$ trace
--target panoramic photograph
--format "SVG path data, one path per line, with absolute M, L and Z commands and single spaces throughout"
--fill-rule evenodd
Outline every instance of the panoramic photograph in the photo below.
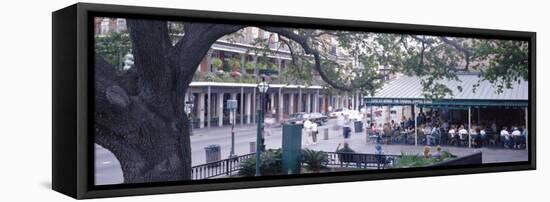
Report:
M 302 175 L 373 170 L 465 166 L 528 161 L 529 53 L 528 41 L 497 39 L 320 29 L 260 26 L 102 17 L 94 17 L 94 69 L 95 75 L 94 110 L 94 185 L 103 185 L 183 181 L 287 175 Z

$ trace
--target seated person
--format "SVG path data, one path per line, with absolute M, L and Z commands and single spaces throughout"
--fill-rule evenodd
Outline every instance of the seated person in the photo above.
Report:
M 343 146 L 343 148 L 340 148 L 341 144 L 342 143 L 338 144 L 338 145 L 335 152 L 338 153 L 338 157 L 340 162 L 343 163 L 349 163 L 354 162 L 353 159 L 355 151 L 349 147 L 349 145 L 346 141 Z
M 426 130 L 428 130 L 426 138 L 427 138 L 427 145 L 435 145 L 437 140 L 441 137 L 440 136 L 439 127 L 437 125 L 432 128 Z
M 472 142 L 473 146 L 477 147 L 481 146 L 480 127 L 479 129 L 479 127 L 475 127 L 471 129 L 471 134 L 470 134 L 472 138 Z
M 343 148 L 340 148 L 341 145 L 342 147 L 342 145 L 340 142 L 338 145 L 335 152 L 338 153 L 355 153 L 355 151 L 349 147 L 349 143 L 345 142 L 343 145 Z
M 450 140 L 449 140 L 451 144 L 455 144 L 458 143 L 459 137 L 458 139 L 457 131 L 454 125 L 452 126 L 451 127 L 448 132 Z
M 479 132 L 482 144 L 486 143 L 488 141 L 488 137 L 485 129 L 483 127 Z
M 512 133 L 510 134 L 513 136 L 521 136 L 521 131 L 520 133 L 519 128 L 515 127 L 514 127 L 514 129 Z
M 436 148 L 436 151 L 431 154 L 432 157 L 439 159 L 441 158 L 441 150 L 442 150 L 441 146 L 438 145 Z
M 506 127 L 503 127 L 503 128 L 500 133 L 500 139 L 503 144 L 503 146 L 507 147 L 508 148 L 510 147 L 511 143 L 511 136 L 509 132 L 508 132 Z
M 468 133 L 468 131 L 463 127 L 465 126 L 461 126 L 458 132 L 460 139 L 463 140 L 467 139 Z
M 514 127 L 514 129 L 512 133 L 511 132 L 511 136 L 513 140 L 513 144 L 514 148 L 519 148 L 522 144 L 522 133 L 520 132 L 518 127 Z
M 431 157 L 430 148 L 429 146 L 425 146 L 424 149 L 424 157 L 426 158 L 430 158 Z

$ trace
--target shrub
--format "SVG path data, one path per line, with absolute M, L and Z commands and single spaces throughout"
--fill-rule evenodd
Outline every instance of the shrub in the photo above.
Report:
M 427 166 L 440 162 L 454 158 L 456 157 L 453 155 L 448 151 L 442 151 L 441 154 L 440 158 L 433 158 L 435 157 L 426 158 L 422 155 L 417 154 L 413 155 L 410 155 L 402 153 L 401 156 L 396 158 L 393 167 L 398 168 L 420 167 Z
M 282 174 L 282 149 L 269 149 L 262 153 L 260 159 L 261 157 L 260 171 L 262 175 L 278 175 Z M 251 157 L 241 162 L 241 168 L 238 173 L 241 176 L 255 176 L 255 171 L 256 161 L 255 157 Z
M 214 73 L 208 72 L 204 75 L 204 80 L 207 81 L 215 81 L 217 77 Z
M 230 61 L 230 64 L 232 68 L 232 71 L 239 71 L 240 69 L 241 64 L 240 60 L 236 58 L 232 58 Z
M 223 71 L 226 72 L 231 72 L 232 69 L 229 63 L 230 62 L 224 62 L 223 65 Z
M 303 151 L 302 149 L 302 162 L 306 164 L 306 168 L 312 171 L 313 171 L 317 172 L 326 167 L 326 165 L 328 162 L 328 156 L 325 152 L 312 150 L 308 149 L 304 149 Z
M 245 67 L 248 73 L 252 73 L 254 71 L 255 65 L 253 62 L 246 62 L 245 65 Z
M 221 59 L 217 58 L 212 58 L 211 63 L 213 67 L 217 70 L 219 70 L 222 66 L 223 61 Z

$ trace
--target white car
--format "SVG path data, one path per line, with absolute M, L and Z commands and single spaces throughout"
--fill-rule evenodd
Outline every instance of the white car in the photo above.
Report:
M 349 110 L 346 108 L 338 108 L 340 109 L 336 109 L 329 113 L 329 117 L 334 118 L 338 117 L 342 115 L 344 115 L 345 116 Z

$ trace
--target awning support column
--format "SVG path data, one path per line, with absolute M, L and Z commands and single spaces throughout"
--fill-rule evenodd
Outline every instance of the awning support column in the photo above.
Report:
M 467 127 L 468 135 L 468 144 L 469 148 L 471 148 L 471 144 L 472 140 L 471 133 L 472 128 L 473 128 L 471 124 L 472 124 L 471 121 L 471 107 L 468 107 L 468 129 Z
M 373 113 L 373 109 L 372 105 L 368 106 L 370 107 L 370 121 L 371 125 L 373 122 L 373 118 L 374 114 Z
M 414 105 L 414 118 L 415 128 L 414 126 L 415 134 L 415 146 L 417 146 L 418 140 L 418 134 L 417 123 L 418 125 L 417 120 L 417 116 L 418 112 L 417 105 Z

